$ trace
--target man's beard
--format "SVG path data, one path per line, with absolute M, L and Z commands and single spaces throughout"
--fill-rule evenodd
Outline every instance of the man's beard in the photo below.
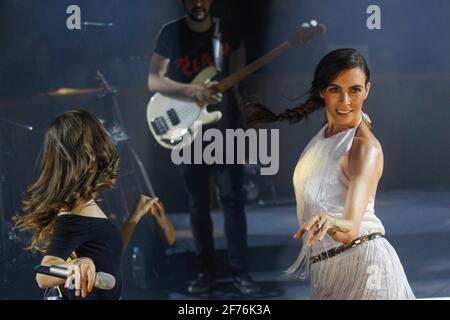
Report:
M 204 8 L 200 8 L 203 9 L 204 15 L 200 18 L 196 16 L 198 15 L 194 12 L 196 8 L 194 8 L 191 12 L 187 12 L 187 14 L 193 21 L 198 22 L 202 22 L 206 20 L 209 16 L 209 12 Z

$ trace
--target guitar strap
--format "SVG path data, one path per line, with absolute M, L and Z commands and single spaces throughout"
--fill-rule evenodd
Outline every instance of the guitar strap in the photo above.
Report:
M 213 18 L 214 26 L 214 33 L 212 41 L 213 45 L 213 51 L 215 66 L 218 72 L 221 72 L 222 70 L 223 48 L 222 48 L 220 28 L 220 18 Z

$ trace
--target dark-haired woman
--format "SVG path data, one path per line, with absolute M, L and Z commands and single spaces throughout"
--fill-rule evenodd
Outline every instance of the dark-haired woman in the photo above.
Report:
M 16 225 L 20 228 L 33 230 L 32 247 L 43 250 L 46 254 L 40 264 L 61 266 L 69 269 L 71 275 L 65 280 L 37 273 L 36 280 L 40 288 L 47 288 L 64 284 L 67 289 L 74 282 L 75 291 L 67 290 L 65 298 L 72 299 L 120 299 L 122 290 L 122 254 L 132 236 L 135 226 L 147 212 L 157 210 L 161 205 L 157 200 L 141 195 L 136 202 L 135 207 L 120 232 L 96 203 L 102 190 L 115 186 L 119 165 L 119 156 L 107 132 L 98 120 L 90 113 L 80 110 L 70 110 L 55 119 L 47 131 L 45 137 L 42 158 L 42 170 L 38 179 L 28 189 L 23 209 L 28 215 L 16 218 Z M 116 280 L 115 288 L 109 290 L 94 289 L 95 273 L 100 271 L 111 274 Z
M 250 118 L 256 123 L 286 120 L 297 122 L 309 114 L 325 107 L 327 123 L 309 143 L 300 158 L 294 172 L 293 178 L 300 228 L 293 238 L 299 239 L 305 236 L 300 254 L 294 264 L 287 270 L 288 274 L 304 277 L 309 274 L 311 279 L 311 299 L 411 299 L 415 298 L 398 257 L 394 249 L 385 238 L 385 231 L 381 222 L 374 213 L 374 201 L 378 183 L 383 171 L 383 154 L 381 145 L 370 129 L 370 119 L 361 110 L 370 90 L 370 72 L 363 56 L 353 49 L 337 49 L 327 54 L 316 67 L 309 98 L 305 103 L 280 115 L 275 115 L 262 106 L 252 106 L 253 114 Z

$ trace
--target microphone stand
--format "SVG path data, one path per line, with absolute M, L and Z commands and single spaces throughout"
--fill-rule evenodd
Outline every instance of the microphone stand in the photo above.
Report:
M 123 130 L 123 123 L 124 123 L 116 97 L 118 91 L 112 88 L 102 73 L 97 70 L 97 79 L 101 82 L 103 90 L 102 97 L 110 96 L 113 104 L 113 114 L 114 120 L 112 138 L 118 142 L 123 141 L 128 155 L 131 155 L 129 174 L 135 179 L 136 185 L 140 193 L 146 193 L 142 191 L 141 183 L 139 182 L 135 164 L 137 164 L 140 174 L 143 179 L 149 195 L 155 197 L 156 195 L 146 170 L 140 158 L 135 150 L 127 140 L 129 140 L 128 135 Z M 146 215 L 146 220 L 150 228 L 152 234 L 157 234 L 158 230 L 158 226 L 154 219 L 150 215 Z M 127 198 L 124 191 L 125 190 L 119 180 L 120 185 L 119 189 L 123 205 L 128 216 L 129 216 L 129 212 L 127 204 Z M 142 286 L 141 290 L 148 290 L 146 280 L 142 280 L 144 283 L 136 283 L 137 286 Z M 150 252 L 154 252 L 155 248 L 149 248 Z M 157 245 L 154 243 L 148 245 L 151 247 Z M 157 273 L 157 271 L 153 269 L 153 272 Z
M 111 96 L 112 101 L 113 105 L 113 114 L 114 120 L 112 137 L 118 142 L 123 141 L 129 140 L 129 136 L 123 131 L 123 123 L 124 123 L 117 100 L 116 96 L 118 91 L 112 87 L 108 82 L 103 74 L 98 70 L 96 72 L 97 78 L 101 83 L 103 90 L 102 97 Z M 137 165 L 144 180 L 147 190 L 152 197 L 155 197 L 156 195 L 153 188 L 145 168 L 140 158 L 134 148 L 127 142 L 124 143 L 126 147 L 132 156 Z M 125 205 L 126 210 L 128 215 L 129 214 L 127 206 Z

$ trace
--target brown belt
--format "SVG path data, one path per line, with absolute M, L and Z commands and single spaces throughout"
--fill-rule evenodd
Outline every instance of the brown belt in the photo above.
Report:
M 371 234 L 362 236 L 352 241 L 351 243 L 346 245 L 342 245 L 332 249 L 310 258 L 310 264 L 311 264 L 325 260 L 333 257 L 350 249 L 360 245 L 364 243 L 377 238 L 384 237 L 384 235 L 380 233 L 373 233 Z

